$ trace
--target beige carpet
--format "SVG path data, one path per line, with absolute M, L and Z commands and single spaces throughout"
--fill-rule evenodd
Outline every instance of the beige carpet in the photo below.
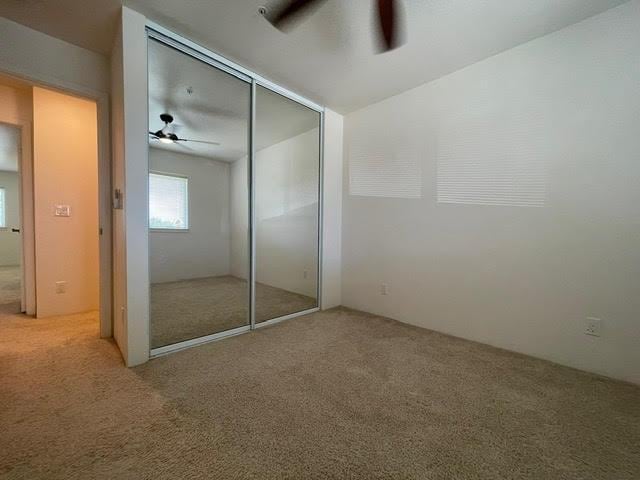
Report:
M 248 324 L 248 287 L 246 281 L 232 276 L 222 276 L 155 284 L 151 285 L 151 347 L 155 348 L 239 327 Z M 317 306 L 316 299 L 263 284 L 256 283 L 256 321 L 260 322 L 285 315 L 306 310 Z
M 21 290 L 21 266 L 0 266 L 0 305 L 12 304 L 12 311 L 20 312 Z
M 560 366 L 353 311 L 335 310 L 288 321 L 265 329 L 159 358 L 131 371 L 124 368 L 113 343 L 97 339 L 97 319 L 83 315 L 56 319 L 34 320 L 19 316 L 0 316 L 0 479 L 399 479 L 590 479 L 619 480 L 640 478 L 640 387 L 613 381 Z

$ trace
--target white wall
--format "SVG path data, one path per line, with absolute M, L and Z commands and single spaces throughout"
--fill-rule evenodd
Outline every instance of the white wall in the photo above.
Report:
M 410 323 L 640 384 L 640 137 L 637 130 L 640 107 L 640 2 L 633 1 L 598 16 L 490 58 L 448 76 L 346 116 L 346 163 L 368 143 L 381 146 L 392 180 L 372 177 L 372 192 L 394 191 L 397 198 L 349 195 L 349 170 L 345 182 L 343 233 L 343 305 L 389 316 Z M 527 180 L 527 166 L 543 164 L 544 207 L 480 205 L 484 187 L 494 189 L 501 177 L 495 162 L 524 173 L 510 184 L 515 193 L 522 188 L 517 179 Z M 438 168 L 451 161 L 463 158 L 479 172 L 468 187 L 477 204 L 437 204 Z M 414 162 L 418 165 L 421 198 L 401 198 L 404 183 L 413 195 L 415 183 L 401 176 L 410 171 Z M 604 320 L 602 338 L 584 335 L 584 318 L 592 316 Z M 389 284 L 389 295 L 380 295 L 380 283 Z
M 342 289 L 342 199 L 343 165 L 343 137 L 344 117 L 330 110 L 325 110 L 324 141 L 323 190 L 324 201 L 323 210 L 323 233 L 322 256 L 323 273 L 321 295 L 321 308 L 326 309 L 342 305 L 341 293 Z
M 112 179 L 114 189 L 119 189 L 123 195 L 123 209 L 113 210 L 113 229 L 114 255 L 113 262 L 114 290 L 114 336 L 128 367 L 146 362 L 149 357 L 149 287 L 148 186 L 147 81 L 147 46 L 145 17 L 123 6 L 111 58 L 113 172 Z
M 3 40 L 3 47 L 0 51 L 0 67 L 2 71 L 14 74 L 45 83 L 51 83 L 52 78 L 68 87 L 78 91 L 109 92 L 109 61 L 106 57 L 68 43 L 11 21 L 5 18 L 0 17 L 0 36 Z
M 167 282 L 195 278 L 228 275 L 230 271 L 230 191 L 229 187 L 230 167 L 228 163 L 205 158 L 172 152 L 151 147 L 149 151 L 150 170 L 161 173 L 175 174 L 188 178 L 189 212 L 189 230 L 185 232 L 176 232 L 150 231 L 150 283 Z
M 41 88 L 33 87 L 33 123 L 34 201 L 35 209 L 37 317 L 69 314 L 99 309 L 98 187 L 97 175 L 98 167 L 97 118 L 97 107 L 95 102 Z M 62 217 L 53 215 L 57 204 L 70 205 L 70 216 Z M 63 294 L 56 291 L 58 281 L 66 282 L 66 290 Z
M 116 206 L 115 191 L 125 194 L 125 151 L 124 138 L 125 134 L 124 111 L 124 61 L 122 19 L 118 23 L 111 58 L 111 119 L 112 163 L 112 199 L 113 203 L 112 228 L 113 253 L 112 266 L 113 288 L 113 336 L 122 354 L 124 360 L 128 365 L 128 341 L 126 329 L 126 299 L 127 295 L 126 252 L 126 228 L 124 210 L 124 199 Z
M 313 297 L 317 296 L 318 174 L 318 129 L 314 129 L 256 152 L 256 278 L 258 282 Z M 232 272 L 241 278 L 247 270 L 246 264 L 247 250 L 246 217 L 246 158 L 233 162 L 231 186 L 240 189 L 232 194 Z
M 22 264 L 20 235 L 12 232 L 12 228 L 20 228 L 19 187 L 18 182 L 19 178 L 17 172 L 0 171 L 0 188 L 5 188 L 5 213 L 6 227 L 0 230 L 0 266 L 15 266 Z

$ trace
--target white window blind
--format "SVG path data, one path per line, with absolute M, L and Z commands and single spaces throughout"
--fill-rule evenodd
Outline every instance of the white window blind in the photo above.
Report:
M 418 199 L 422 197 L 422 163 L 424 156 L 424 136 L 420 134 L 417 126 L 412 124 L 390 125 L 387 116 L 373 115 L 368 118 L 361 118 L 350 130 L 348 141 L 349 194 L 353 196 L 402 198 L 407 199 Z
M 185 230 L 189 228 L 188 221 L 188 178 L 155 173 L 149 173 L 149 228 L 156 229 Z
M 438 140 L 437 177 L 437 203 L 530 207 L 544 207 L 546 198 L 546 172 L 544 158 L 541 153 L 545 148 L 545 138 L 540 133 L 540 121 L 534 116 L 510 116 L 508 122 L 494 113 L 479 119 L 458 118 L 439 133 Z
M 6 228 L 6 215 L 5 194 L 5 188 L 0 188 L 0 228 Z

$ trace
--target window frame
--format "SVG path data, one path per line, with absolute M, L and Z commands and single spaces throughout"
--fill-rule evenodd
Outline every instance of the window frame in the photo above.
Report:
M 189 186 L 190 180 L 189 176 L 180 174 L 155 170 L 150 169 L 148 175 L 148 187 L 149 193 L 147 213 L 148 211 L 148 228 L 150 232 L 165 233 L 189 233 L 191 228 L 190 209 L 191 198 L 190 197 L 190 190 Z M 151 175 L 163 176 L 166 177 L 182 179 L 186 180 L 186 204 L 185 208 L 186 212 L 186 228 L 177 228 L 155 227 L 151 227 L 150 216 L 150 202 L 151 180 L 150 182 Z

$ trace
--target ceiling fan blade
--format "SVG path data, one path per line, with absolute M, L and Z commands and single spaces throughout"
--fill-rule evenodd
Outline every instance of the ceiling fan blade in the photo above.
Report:
M 378 6 L 378 13 L 381 50 L 383 52 L 395 49 L 403 43 L 401 38 L 400 11 L 400 0 L 377 0 Z
M 265 18 L 278 29 L 282 30 L 293 23 L 297 17 L 298 20 L 304 15 L 309 14 L 313 6 L 314 7 L 318 7 L 327 0 L 289 0 L 280 8 L 273 12 L 273 14 L 267 14 Z
M 175 141 L 179 142 L 183 142 L 198 143 L 213 145 L 220 145 L 220 143 L 218 142 L 205 141 L 180 138 Z

